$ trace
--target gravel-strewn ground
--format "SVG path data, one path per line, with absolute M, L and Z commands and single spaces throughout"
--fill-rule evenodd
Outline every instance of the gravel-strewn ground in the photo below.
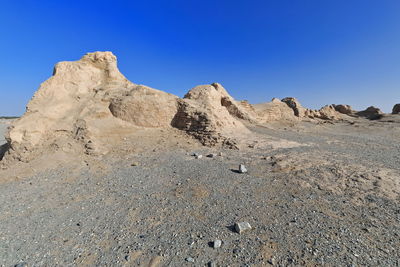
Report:
M 355 124 L 344 123 L 319 125 L 304 123 L 300 127 L 285 129 L 253 128 L 258 133 L 307 144 L 296 148 L 268 149 L 251 148 L 239 151 L 204 148 L 194 151 L 179 149 L 167 152 L 151 151 L 134 155 L 121 161 L 111 157 L 98 158 L 100 163 L 110 167 L 93 171 L 90 166 L 75 172 L 69 169 L 52 170 L 22 179 L 0 184 L 0 266 L 11 266 L 23 262 L 31 266 L 206 266 L 210 261 L 219 266 L 357 266 L 400 266 L 400 208 L 398 190 L 394 186 L 399 179 L 400 167 L 399 123 L 360 121 Z M 236 233 L 232 226 L 240 221 L 248 221 L 254 229 L 240 234 Z M 237 173 L 237 166 L 243 162 L 250 173 L 244 174 Z M 211 242 L 217 239 L 223 240 L 221 248 L 211 248 Z M 192 152 L 201 152 L 204 158 L 196 159 L 191 156 Z M 204 157 L 209 152 L 224 154 L 213 158 Z

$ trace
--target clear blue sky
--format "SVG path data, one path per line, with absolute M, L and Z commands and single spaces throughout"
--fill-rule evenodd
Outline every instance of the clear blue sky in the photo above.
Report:
M 273 97 L 293 96 L 299 98 L 303 105 L 312 108 L 318 108 L 329 103 L 348 103 L 359 110 L 373 104 L 388 112 L 395 103 L 400 103 L 400 0 L 274 0 L 220 1 L 214 0 L 116 1 L 29 1 L 1 0 L 0 5 L 0 115 L 22 115 L 26 104 L 41 83 L 51 76 L 53 65 L 59 61 L 78 59 L 87 52 L 108 50 L 117 55 L 121 72 L 133 82 L 143 84 L 181 96 L 195 85 L 216 82 L 221 82 L 236 99 L 246 99 L 253 103 L 268 101 Z

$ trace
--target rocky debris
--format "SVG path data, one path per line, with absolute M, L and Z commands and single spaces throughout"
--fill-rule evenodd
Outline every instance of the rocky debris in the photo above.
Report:
M 197 159 L 201 159 L 203 156 L 199 153 L 196 152 L 191 155 Z
M 354 111 L 350 105 L 346 105 L 340 104 L 338 105 L 333 105 L 333 106 L 337 112 L 348 115 L 354 113 Z
M 132 167 L 137 166 L 139 166 L 139 162 L 132 162 L 131 165 Z
M 26 267 L 29 265 L 25 262 L 20 262 L 22 263 L 19 263 L 13 266 L 16 267 Z
M 217 156 L 215 153 L 211 153 L 206 156 L 209 158 L 213 158 Z
M 215 263 L 211 261 L 209 262 L 208 263 L 208 267 L 216 267 L 217 266 L 216 263 Z
M 247 170 L 244 164 L 240 164 L 239 167 L 239 171 L 238 169 L 239 173 L 247 173 Z
M 371 106 L 366 109 L 367 110 L 357 112 L 356 115 L 361 116 L 359 117 L 364 117 L 371 120 L 376 120 L 382 118 L 384 113 L 378 108 L 374 107 L 375 106 Z
M 248 222 L 240 222 L 235 224 L 235 228 L 236 232 L 240 234 L 253 228 L 251 226 Z
M 213 242 L 213 248 L 220 248 L 222 244 L 222 241 L 220 240 L 216 240 L 214 241 Z
M 392 114 L 400 114 L 400 104 L 395 104 L 392 110 Z

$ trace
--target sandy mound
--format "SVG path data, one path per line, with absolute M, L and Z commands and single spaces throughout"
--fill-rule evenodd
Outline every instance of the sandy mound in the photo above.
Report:
M 287 105 L 287 104 L 276 98 L 275 98 L 270 102 L 253 105 L 255 112 L 257 115 L 257 120 L 261 123 L 266 123 L 274 121 L 280 121 L 284 120 L 291 121 L 298 120 L 298 118 L 295 114 L 294 110 Z

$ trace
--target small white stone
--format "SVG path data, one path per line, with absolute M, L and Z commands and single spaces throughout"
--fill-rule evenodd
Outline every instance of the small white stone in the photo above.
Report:
M 198 155 L 196 155 L 195 158 L 197 159 L 201 159 L 202 157 L 202 155 L 200 154 Z
M 187 263 L 188 262 L 192 262 L 193 263 L 196 261 L 191 257 L 190 257 L 186 258 Z
M 245 231 L 252 229 L 251 225 L 247 222 L 240 222 L 235 224 L 235 228 L 236 232 L 238 232 L 240 234 L 244 232 Z
M 247 173 L 247 170 L 244 164 L 240 164 L 239 167 L 239 173 Z
M 216 248 L 220 248 L 222 244 L 222 241 L 220 240 L 215 240 L 213 243 L 213 247 Z

